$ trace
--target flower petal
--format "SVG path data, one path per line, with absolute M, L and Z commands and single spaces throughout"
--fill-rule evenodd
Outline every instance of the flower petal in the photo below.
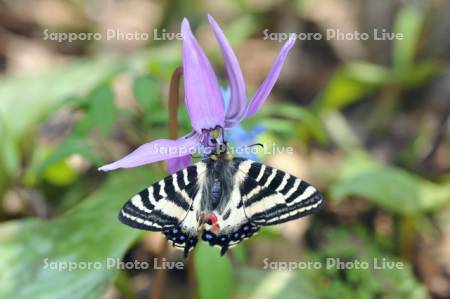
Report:
M 192 126 L 195 131 L 200 133 L 204 130 L 215 129 L 217 126 L 224 127 L 225 113 L 224 104 L 217 79 L 211 64 L 192 33 L 187 19 L 183 19 L 181 29 L 183 37 L 183 62 L 184 84 L 187 110 L 191 119 Z
M 249 105 L 245 114 L 244 118 L 250 117 L 256 113 L 264 103 L 272 89 L 278 78 L 287 55 L 295 43 L 295 36 L 291 36 L 289 40 L 285 44 L 278 55 L 272 67 L 264 81 L 258 89 Z
M 230 105 L 231 93 L 230 87 L 228 85 L 224 87 L 221 87 L 221 91 L 224 102 L 225 111 L 228 111 Z
M 172 174 L 191 165 L 192 165 L 192 157 L 189 155 L 171 159 L 167 161 L 167 165 L 168 171 L 171 175 Z
M 128 168 L 135 167 L 159 161 L 180 157 L 195 152 L 200 145 L 201 136 L 198 134 L 192 133 L 177 140 L 159 139 L 142 145 L 126 156 L 121 159 L 110 164 L 104 165 L 98 169 L 102 171 L 108 171 L 120 168 Z
M 228 77 L 231 93 L 230 104 L 226 112 L 226 118 L 229 119 L 239 118 L 243 113 L 247 104 L 247 97 L 244 79 L 239 63 L 230 45 L 222 31 L 211 15 L 208 15 L 209 21 L 221 49 L 222 54 Z

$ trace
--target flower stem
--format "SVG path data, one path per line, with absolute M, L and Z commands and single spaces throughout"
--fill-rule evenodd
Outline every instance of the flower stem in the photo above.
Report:
M 180 79 L 183 73 L 182 67 L 178 67 L 173 73 L 172 76 L 169 89 L 169 137 L 172 139 L 178 139 L 178 116 L 179 94 L 179 89 Z
M 170 83 L 169 92 L 169 99 L 168 103 L 169 107 L 169 139 L 178 139 L 178 117 L 179 95 L 179 89 L 180 79 L 183 73 L 182 67 L 178 67 L 173 73 Z M 150 299 L 159 299 L 163 297 L 164 290 L 167 273 L 165 269 L 157 269 L 154 280 L 154 284 L 155 286 L 151 294 Z M 167 256 L 168 250 L 168 243 L 166 240 L 163 247 L 157 256 L 158 260 L 161 260 Z

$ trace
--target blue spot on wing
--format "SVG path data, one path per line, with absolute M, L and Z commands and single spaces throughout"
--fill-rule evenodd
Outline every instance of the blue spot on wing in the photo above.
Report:
M 227 251 L 229 247 L 236 245 L 243 240 L 250 237 L 259 230 L 259 227 L 254 225 L 250 223 L 246 223 L 236 228 L 238 229 L 234 231 L 233 230 L 225 234 L 221 234 L 217 235 L 209 231 L 203 231 L 202 240 L 207 242 L 211 246 L 217 246 L 221 247 L 221 256 Z

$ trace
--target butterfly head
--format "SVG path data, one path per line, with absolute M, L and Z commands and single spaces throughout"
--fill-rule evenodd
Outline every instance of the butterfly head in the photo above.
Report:
M 228 150 L 228 147 L 226 142 L 220 144 L 218 144 L 216 148 L 212 151 L 208 157 L 212 159 L 213 160 L 231 160 L 232 158 Z
M 228 144 L 226 140 L 225 140 L 223 128 L 217 128 L 212 132 L 210 142 L 212 149 L 211 153 L 207 156 L 210 158 L 214 160 L 231 160 L 232 158 L 230 154 L 229 155 Z

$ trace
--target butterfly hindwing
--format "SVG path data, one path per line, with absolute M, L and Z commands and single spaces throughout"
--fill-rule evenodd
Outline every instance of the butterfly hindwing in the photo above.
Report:
M 210 230 L 204 230 L 202 236 L 202 240 L 206 241 L 212 246 L 216 246 L 221 248 L 221 256 L 230 248 L 236 245 L 245 239 L 249 238 L 259 230 L 259 226 L 252 224 L 245 214 L 242 203 L 242 198 L 239 186 L 240 186 L 240 176 L 238 175 L 238 171 L 231 162 L 228 167 L 233 167 L 234 172 L 233 181 L 233 187 L 231 193 L 225 206 L 222 210 L 222 213 L 218 213 L 218 225 L 221 230 L 217 233 Z
M 278 224 L 302 217 L 317 211 L 323 205 L 323 198 L 319 191 L 308 183 L 284 172 L 260 163 L 245 159 L 235 158 L 235 163 L 240 172 L 240 188 L 245 214 L 252 223 L 262 226 Z
M 124 205 L 119 214 L 119 220 L 125 224 L 135 228 L 151 231 L 161 231 L 172 242 L 174 246 L 185 250 L 185 254 L 197 244 L 197 221 L 195 211 L 195 203 L 200 201 L 198 197 L 201 196 L 200 187 L 200 183 L 205 172 L 206 167 L 203 161 L 175 173 L 169 176 L 136 194 Z

